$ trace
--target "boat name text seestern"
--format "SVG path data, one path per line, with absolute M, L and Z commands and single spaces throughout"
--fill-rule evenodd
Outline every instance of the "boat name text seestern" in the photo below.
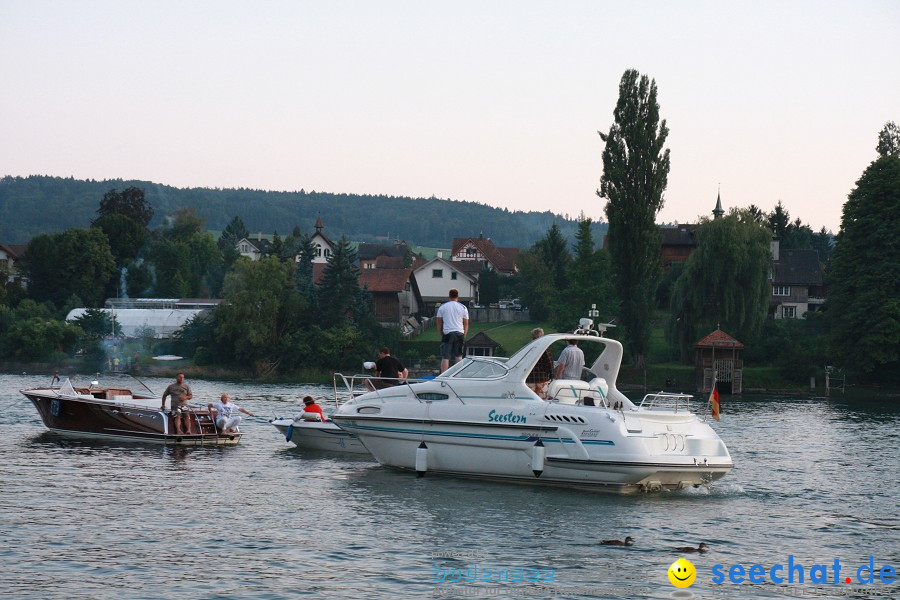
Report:
M 527 418 L 523 415 L 519 415 L 515 414 L 511 411 L 505 414 L 500 414 L 495 410 L 491 410 L 488 415 L 488 422 L 493 422 L 525 423 Z

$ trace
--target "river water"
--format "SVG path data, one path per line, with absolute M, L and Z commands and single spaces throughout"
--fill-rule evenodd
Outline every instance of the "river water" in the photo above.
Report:
M 377 597 L 754 598 L 804 597 L 833 598 L 900 597 L 900 582 L 891 582 L 887 565 L 900 572 L 900 524 L 896 486 L 900 452 L 900 408 L 895 401 L 863 400 L 723 399 L 723 419 L 714 425 L 733 454 L 736 469 L 709 489 L 621 497 L 583 491 L 409 474 L 381 467 L 371 459 L 295 449 L 262 419 L 244 422 L 244 441 L 235 447 L 187 448 L 64 440 L 47 433 L 33 407 L 17 390 L 49 382 L 47 377 L 0 374 L 0 593 L 12 598 L 208 598 Z M 294 415 L 304 394 L 329 395 L 330 386 L 268 385 L 190 380 L 196 400 L 212 400 L 226 390 L 253 413 L 267 417 Z M 693 561 L 697 580 L 687 589 L 672 587 L 666 569 L 680 557 Z M 773 582 L 793 564 L 803 565 L 804 582 Z M 600 539 L 634 537 L 632 548 L 601 546 Z M 707 542 L 710 552 L 687 555 L 673 548 Z M 170 381 L 150 378 L 144 382 L 158 392 Z M 742 584 L 729 579 L 730 569 L 744 568 Z M 867 568 L 871 557 L 876 573 L 871 584 Z M 834 584 L 834 561 L 842 567 Z

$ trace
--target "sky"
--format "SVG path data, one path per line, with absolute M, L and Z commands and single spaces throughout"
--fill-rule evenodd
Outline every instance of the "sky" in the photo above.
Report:
M 706 2 L 459 0 L 452 2 L 414 1 L 0 0 L 0 175 L 146 180 L 178 187 L 248 188 L 444 198 L 603 220 L 605 201 L 596 195 L 602 170 L 600 131 L 609 131 L 622 73 L 633 68 L 657 81 L 660 113 L 670 129 L 671 170 L 658 222 L 692 222 L 711 213 L 720 190 L 724 209 L 754 205 L 770 212 L 780 200 L 793 219 L 837 233 L 844 201 L 876 154 L 877 135 L 887 121 L 900 121 L 900 3 L 894 0 Z

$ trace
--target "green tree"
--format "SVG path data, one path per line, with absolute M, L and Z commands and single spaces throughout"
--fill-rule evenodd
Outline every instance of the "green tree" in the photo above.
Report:
M 113 333 L 117 335 L 121 335 L 121 328 L 115 315 L 110 315 L 106 311 L 96 308 L 88 308 L 81 316 L 74 318 L 71 322 L 80 327 L 87 337 L 93 339 L 100 339 Z
M 536 243 L 536 248 L 545 264 L 549 269 L 552 275 L 552 281 L 559 291 L 565 289 L 567 282 L 567 270 L 572 260 L 567 249 L 568 242 L 562 234 L 558 224 L 554 222 L 548 230 L 546 235 Z
M 574 327 L 578 319 L 587 315 L 587 311 L 594 305 L 608 318 L 615 307 L 614 292 L 611 284 L 610 269 L 607 253 L 601 249 L 595 249 L 591 227 L 592 220 L 581 215 L 578 222 L 578 229 L 575 236 L 574 255 L 568 279 L 569 284 L 566 296 L 568 300 L 567 306 L 574 310 L 565 319 L 569 327 Z
M 235 215 L 222 232 L 218 242 L 219 248 L 224 252 L 229 248 L 234 249 L 240 240 L 249 237 L 249 232 L 241 218 Z
M 837 237 L 828 280 L 829 284 L 826 307 L 830 322 L 831 346 L 835 361 L 849 371 L 865 374 L 873 381 L 900 381 L 900 235 L 900 154 L 886 154 L 868 166 L 844 204 L 840 231 Z
M 299 227 L 296 224 L 291 234 L 284 239 L 279 256 L 283 261 L 296 262 L 296 257 L 300 254 L 301 248 L 301 242 L 303 235 Z
M 258 261 L 239 259 L 226 277 L 223 290 L 225 302 L 216 309 L 216 335 L 219 343 L 233 346 L 235 358 L 240 362 L 252 364 L 259 362 L 277 365 L 280 360 L 281 337 L 285 332 L 285 307 L 287 303 L 286 293 L 291 289 L 291 265 L 280 262 L 276 257 L 266 257 Z
M 193 234 L 187 242 L 189 261 L 189 282 L 190 294 L 195 297 L 214 297 L 218 295 L 222 287 L 225 274 L 224 269 L 224 260 L 221 252 L 212 235 L 204 231 Z
M 558 292 L 554 287 L 553 274 L 535 245 L 520 255 L 518 264 L 521 294 L 520 298 L 524 306 L 529 308 L 531 318 L 536 321 L 548 320 L 551 316 L 556 307 L 554 300 Z
M 747 211 L 732 209 L 728 216 L 720 219 L 704 220 L 697 230 L 698 246 L 686 261 L 682 275 L 675 283 L 672 294 L 672 322 L 670 328 L 678 342 L 683 362 L 688 362 L 690 348 L 700 337 L 718 326 L 738 339 L 748 340 L 756 337 L 767 315 L 770 292 L 769 276 L 772 260 L 770 248 L 771 232 Z
M 101 229 L 106 235 L 109 240 L 110 248 L 117 265 L 123 265 L 127 262 L 136 258 L 139 252 L 146 242 L 149 234 L 148 230 L 140 223 L 132 218 L 122 214 L 108 214 L 94 220 L 91 226 Z
M 653 310 L 658 278 L 661 238 L 654 220 L 662 206 L 670 164 L 669 150 L 664 148 L 668 132 L 665 119 L 660 122 L 656 82 L 634 70 L 627 70 L 621 79 L 617 105 L 614 111 L 614 121 L 608 133 L 599 133 L 605 144 L 602 156 L 603 170 L 598 195 L 608 200 L 605 210 L 609 226 L 609 251 L 616 290 L 622 303 L 619 314 L 630 353 L 639 367 L 643 367 L 650 340 L 650 318 Z
M 87 306 L 100 306 L 104 299 L 106 288 L 117 273 L 115 262 L 106 236 L 99 228 L 84 229 L 70 229 L 64 232 L 38 236 L 29 243 L 24 259 L 24 269 L 29 279 L 28 291 L 30 296 L 39 301 L 49 300 L 60 308 L 71 294 L 75 294 L 84 301 Z
M 72 353 L 76 344 L 83 335 L 83 331 L 76 325 L 53 319 L 48 319 L 40 317 L 32 317 L 25 320 L 16 321 L 0 338 L 0 355 L 7 356 L 23 361 L 35 361 L 54 357 L 53 353 Z
M 490 267 L 488 262 L 484 262 L 479 273 L 478 284 L 478 292 L 479 302 L 484 305 L 498 302 L 500 298 L 500 282 L 499 275 L 495 270 Z
M 358 270 L 355 264 L 358 255 L 344 235 L 335 246 L 323 271 L 321 288 L 319 292 L 320 305 L 324 321 L 330 323 L 336 323 L 348 317 L 358 294 L 359 287 Z
M 193 235 L 204 231 L 205 221 L 202 217 L 198 215 L 194 207 L 185 207 L 179 209 L 167 220 L 169 226 L 164 232 L 164 237 L 175 242 L 187 242 Z
M 900 129 L 894 121 L 889 121 L 884 127 L 879 134 L 876 149 L 880 157 L 895 156 L 900 155 Z
M 780 199 L 773 210 L 768 216 L 768 225 L 774 236 L 783 242 L 788 238 L 788 228 L 790 224 L 790 216 Z
M 284 244 L 280 236 L 275 229 L 273 236 L 272 247 L 271 254 L 276 257 L 285 262 L 286 258 L 284 255 Z
M 830 261 L 834 246 L 833 239 L 834 236 L 823 226 L 820 231 L 812 235 L 811 245 L 813 249 L 817 250 L 820 261 L 827 265 Z
M 152 207 L 147 201 L 143 190 L 136 187 L 128 187 L 120 193 L 114 188 L 104 194 L 97 211 L 102 217 L 113 215 L 123 215 L 132 219 L 139 223 L 146 229 L 151 221 L 154 211 Z

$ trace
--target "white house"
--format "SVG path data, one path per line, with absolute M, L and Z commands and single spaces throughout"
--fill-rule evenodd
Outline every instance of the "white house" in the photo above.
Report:
M 313 263 L 326 263 L 333 251 L 334 245 L 332 242 L 322 231 L 324 226 L 320 215 L 315 224 L 315 232 L 310 239 L 315 250 Z
M 465 270 L 465 266 L 438 257 L 426 262 L 415 269 L 415 276 L 422 299 L 426 306 L 446 301 L 451 288 L 459 289 L 459 301 L 471 303 L 477 301 L 478 293 L 477 274 L 471 274 Z
M 273 252 L 273 243 L 260 233 L 255 240 L 247 238 L 241 239 L 236 245 L 236 249 L 241 255 L 257 261 Z M 312 244 L 315 249 L 313 259 L 313 263 L 325 264 L 333 252 L 334 244 L 322 231 L 324 226 L 320 215 L 315 223 L 315 232 L 311 237 Z M 300 254 L 295 257 L 296 262 L 300 262 Z

